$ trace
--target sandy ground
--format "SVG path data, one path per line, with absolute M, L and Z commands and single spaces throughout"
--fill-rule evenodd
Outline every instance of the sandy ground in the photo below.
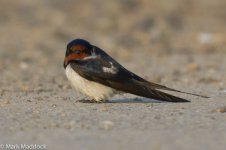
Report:
M 0 73 L 0 146 L 8 144 L 43 144 L 49 149 L 107 150 L 126 149 L 135 150 L 140 149 L 201 150 L 223 150 L 226 146 L 226 79 L 225 73 L 226 59 L 226 2 L 222 0 L 213 1 L 209 0 L 174 0 L 170 2 L 165 0 L 142 1 L 128 0 L 117 0 L 106 3 L 97 0 L 88 2 L 67 0 L 63 1 L 57 0 L 41 1 L 20 0 L 16 1 L 0 1 Z M 84 98 L 72 89 L 64 73 L 63 62 L 66 44 L 71 40 L 78 37 L 83 38 L 104 49 L 127 68 L 148 80 L 181 90 L 209 96 L 209 100 L 193 96 L 175 93 L 170 93 L 191 100 L 191 103 L 161 103 L 127 94 L 116 95 L 109 103 L 98 104 L 80 103 L 75 101 Z

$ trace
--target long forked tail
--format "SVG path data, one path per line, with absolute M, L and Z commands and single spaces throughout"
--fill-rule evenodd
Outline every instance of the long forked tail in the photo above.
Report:
M 151 90 L 149 89 L 144 95 L 140 95 L 146 97 L 153 99 L 154 97 L 154 99 L 163 101 L 172 102 L 178 103 L 179 102 L 190 102 L 190 101 L 176 96 L 166 93 L 156 90 Z
M 209 98 L 209 97 L 201 95 L 181 91 L 169 88 L 165 86 L 149 82 L 145 87 L 147 88 L 143 89 L 143 92 L 140 91 L 136 93 L 138 95 L 150 98 L 153 98 L 159 100 L 171 102 L 189 102 L 191 101 L 172 95 L 161 91 L 164 90 L 171 91 L 181 93 L 197 96 L 204 98 Z
M 177 90 L 166 87 L 164 88 L 162 88 L 162 90 L 166 90 L 175 92 L 187 94 L 196 96 L 204 98 L 210 98 L 210 97 L 196 94 L 182 91 Z
M 124 82 L 124 84 L 117 82 L 110 82 L 111 87 L 112 87 L 120 91 L 126 92 L 129 93 L 140 96 L 161 101 L 172 102 L 190 102 L 190 101 L 173 95 L 163 92 L 157 89 L 160 89 L 155 87 L 154 87 L 147 84 L 144 84 L 144 82 L 139 82 L 135 80 L 129 80 L 131 81 Z
M 181 91 L 175 89 L 169 88 L 169 87 L 154 83 L 150 82 L 146 82 L 148 87 L 150 86 L 151 87 L 155 89 L 162 90 L 166 90 L 175 92 L 187 94 L 196 96 L 204 98 L 209 98 L 211 97 L 196 94 L 187 92 Z

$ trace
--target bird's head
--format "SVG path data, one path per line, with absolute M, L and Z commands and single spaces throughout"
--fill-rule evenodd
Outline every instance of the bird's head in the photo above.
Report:
M 66 68 L 69 63 L 75 60 L 82 60 L 90 56 L 91 56 L 93 47 L 88 41 L 81 39 L 76 39 L 68 43 L 65 56 L 64 63 L 64 68 Z

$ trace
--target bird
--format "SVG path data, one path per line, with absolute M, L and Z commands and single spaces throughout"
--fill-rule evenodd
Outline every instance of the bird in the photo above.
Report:
M 181 91 L 170 88 L 166 86 L 147 81 L 141 77 L 132 72 L 128 70 L 120 64 L 103 50 L 96 46 L 91 44 L 87 41 L 83 39 L 75 39 L 67 44 L 65 56 L 63 65 L 65 70 L 66 75 L 71 84 L 77 92 L 81 93 L 90 98 L 87 100 L 80 100 L 83 102 L 94 102 L 99 103 L 106 102 L 113 96 L 119 92 L 128 93 L 143 97 L 165 102 L 190 102 L 189 100 L 182 98 L 163 92 L 164 91 L 171 91 L 193 95 L 205 98 L 209 98 L 209 97 L 191 93 Z

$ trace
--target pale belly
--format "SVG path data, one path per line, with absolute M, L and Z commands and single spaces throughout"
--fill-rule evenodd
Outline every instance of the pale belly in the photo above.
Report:
M 77 91 L 91 98 L 91 99 L 95 99 L 96 101 L 100 101 L 105 100 L 114 95 L 115 91 L 115 90 L 111 88 L 101 84 L 91 81 L 88 80 L 82 77 L 71 68 L 70 63 L 66 68 L 66 75 L 68 79 L 71 83 L 72 85 L 76 90 Z

